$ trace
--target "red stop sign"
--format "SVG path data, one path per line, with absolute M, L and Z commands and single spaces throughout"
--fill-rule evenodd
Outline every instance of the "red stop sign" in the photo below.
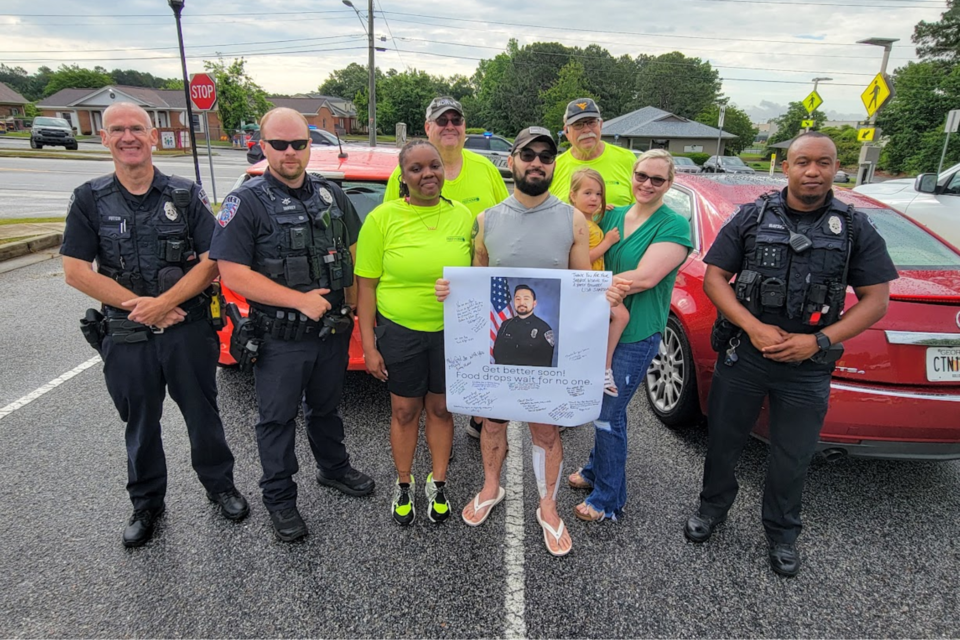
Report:
M 215 83 L 211 76 L 205 73 L 191 75 L 189 87 L 190 98 L 194 108 L 200 111 L 208 111 L 212 109 L 217 100 Z

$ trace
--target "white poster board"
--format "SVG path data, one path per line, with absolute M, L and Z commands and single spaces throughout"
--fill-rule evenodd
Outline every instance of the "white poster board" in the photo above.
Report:
M 610 310 L 605 294 L 613 276 L 610 272 L 499 268 L 453 267 L 444 269 L 444 278 L 450 281 L 450 294 L 444 304 L 447 409 L 452 412 L 483 417 L 569 426 L 577 426 L 598 418 L 601 406 Z M 517 303 L 517 286 L 523 291 Z

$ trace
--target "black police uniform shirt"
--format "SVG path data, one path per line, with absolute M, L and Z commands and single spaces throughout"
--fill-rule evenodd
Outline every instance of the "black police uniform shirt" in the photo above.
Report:
M 229 219 L 224 221 L 221 217 L 215 227 L 210 254 L 211 259 L 228 261 L 254 268 L 273 255 L 266 253 L 265 248 L 275 249 L 279 244 L 278 236 L 279 230 L 261 200 L 248 188 L 249 182 L 226 196 L 238 198 L 239 203 Z M 328 189 L 342 213 L 348 237 L 343 245 L 348 249 L 357 242 L 361 222 L 353 205 L 342 189 L 332 182 L 328 182 Z M 277 180 L 267 168 L 262 176 L 274 188 L 298 200 L 305 201 L 313 194 L 314 183 L 307 177 L 300 188 L 292 188 Z M 325 295 L 325 299 L 335 307 L 344 302 L 343 290 L 338 290 Z
M 847 284 L 855 288 L 888 282 L 899 278 L 898 273 L 888 253 L 885 242 L 865 213 L 855 210 L 853 216 L 854 245 L 850 258 Z M 758 209 L 751 202 L 749 206 L 742 206 L 722 228 L 704 259 L 705 263 L 736 274 L 742 269 L 744 257 L 754 251 L 756 242 Z M 802 233 L 821 217 L 833 198 L 833 191 L 829 192 L 825 206 L 812 212 L 795 211 L 786 206 L 787 188 L 780 195 L 784 210 L 796 230 Z M 823 328 L 803 323 L 800 318 L 788 318 L 785 312 L 774 312 L 764 311 L 759 318 L 764 323 L 776 325 L 791 333 L 814 333 Z M 838 206 L 845 209 L 847 205 L 838 201 Z
M 494 343 L 494 360 L 496 364 L 505 365 L 537 366 L 546 367 L 552 366 L 555 340 L 550 325 L 533 313 L 526 318 L 516 316 L 507 320 L 501 325 Z
M 91 186 L 92 181 L 88 181 L 74 190 L 68 206 L 63 242 L 59 254 L 92 263 L 97 258 L 100 245 L 99 229 L 100 217 Z M 191 197 L 186 213 L 195 252 L 198 256 L 210 250 L 215 224 L 213 213 L 203 189 L 193 182 L 184 180 L 190 184 Z M 142 195 L 135 195 L 126 190 L 114 174 L 114 181 L 131 212 L 158 211 L 163 191 L 171 179 L 154 167 L 154 178 L 148 191 Z

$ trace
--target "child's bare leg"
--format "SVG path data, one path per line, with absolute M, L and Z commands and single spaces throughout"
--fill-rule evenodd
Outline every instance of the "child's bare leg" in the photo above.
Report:
M 606 360 L 606 368 L 611 370 L 613 355 L 616 347 L 629 321 L 629 312 L 624 305 L 620 305 L 611 308 L 611 312 L 608 336 L 608 346 Z

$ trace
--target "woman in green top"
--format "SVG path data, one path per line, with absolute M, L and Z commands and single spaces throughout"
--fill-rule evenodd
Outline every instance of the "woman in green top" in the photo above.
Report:
M 568 478 L 571 487 L 592 490 L 584 502 L 575 507 L 575 514 L 579 519 L 593 521 L 618 517 L 626 502 L 627 407 L 646 374 L 647 369 L 658 350 L 669 312 L 673 286 L 679 268 L 692 248 L 689 222 L 663 204 L 663 197 L 672 185 L 675 173 L 672 156 L 664 150 L 652 150 L 640 155 L 633 167 L 632 187 L 635 204 L 616 208 L 606 213 L 600 225 L 605 233 L 616 227 L 622 239 L 605 254 L 605 264 L 613 273 L 633 282 L 623 304 L 629 309 L 630 319 L 614 352 L 612 367 L 615 382 L 619 392 L 618 397 L 604 396 L 600 416 L 595 422 L 595 444 L 586 465 Z
M 464 205 L 441 197 L 445 171 L 438 151 L 428 141 L 416 140 L 405 145 L 399 155 L 402 199 L 382 203 L 368 215 L 359 234 L 355 272 L 358 279 L 358 317 L 366 366 L 370 373 L 386 383 L 391 395 L 391 445 L 398 475 L 392 507 L 394 520 L 403 525 L 410 525 L 415 519 L 413 463 L 421 414 L 426 411 L 426 436 L 433 463 L 425 485 L 430 521 L 444 521 L 452 511 L 445 495 L 446 472 L 452 446 L 453 420 L 445 401 L 445 361 L 443 347 L 443 305 L 435 299 L 434 284 L 446 266 L 471 266 L 470 233 L 473 216 Z

